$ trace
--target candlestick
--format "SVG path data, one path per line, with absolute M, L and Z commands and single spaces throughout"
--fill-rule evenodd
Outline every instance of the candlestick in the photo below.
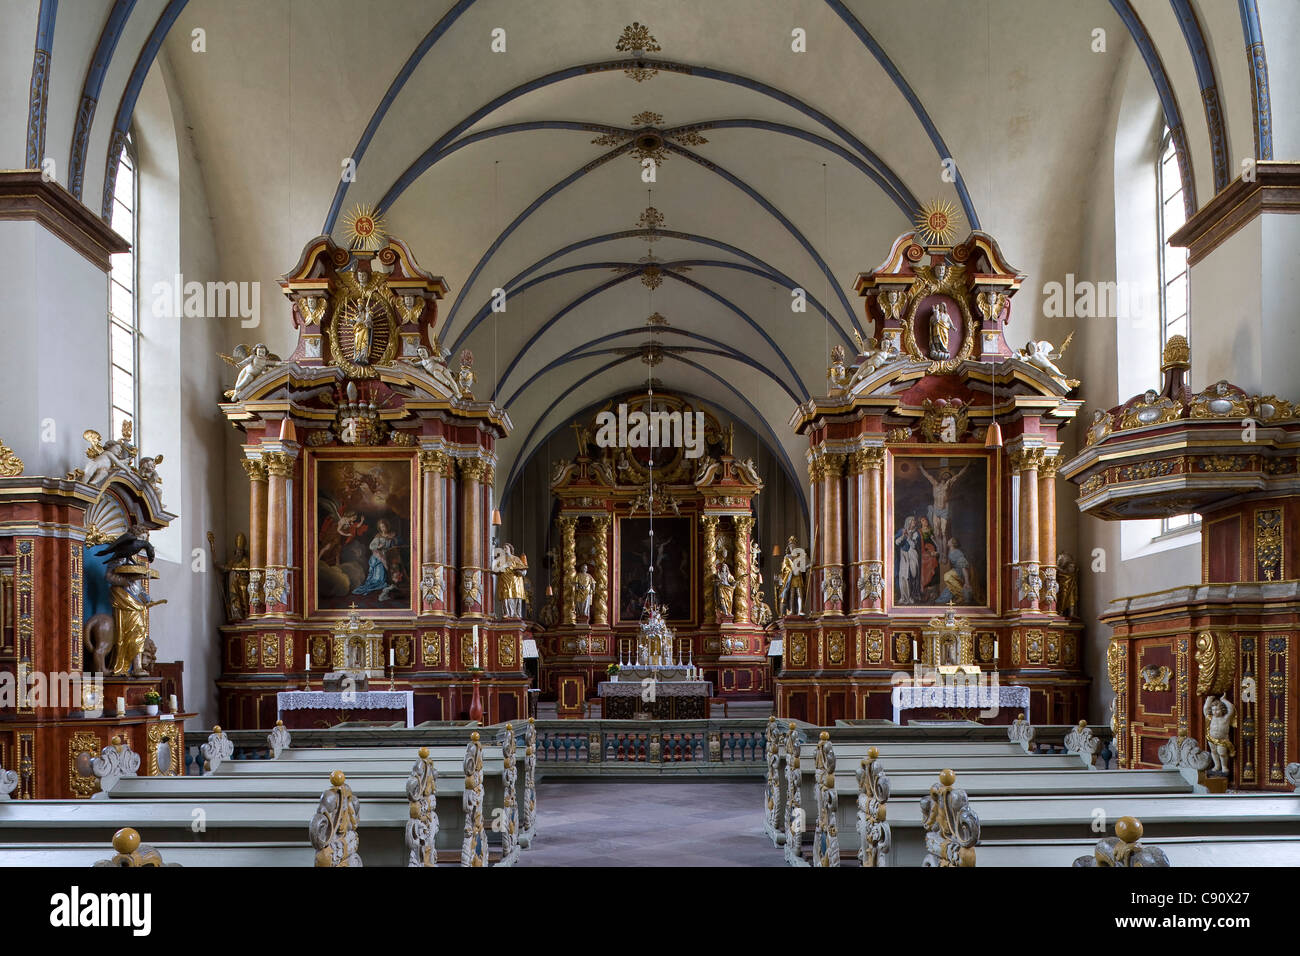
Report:
M 994 668 L 996 669 L 999 659 L 999 641 L 995 636 L 994 643 L 994 650 L 993 659 Z

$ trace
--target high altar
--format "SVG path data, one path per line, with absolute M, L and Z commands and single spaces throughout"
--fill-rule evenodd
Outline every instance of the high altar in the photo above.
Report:
M 1290 790 L 1285 767 L 1300 758 L 1295 702 L 1300 671 L 1297 637 L 1300 626 L 1300 405 L 1271 394 L 1253 394 L 1224 380 L 1195 391 L 1187 381 L 1192 358 L 1185 338 L 1174 335 L 1163 350 L 1161 385 L 1092 416 L 1084 448 L 1061 472 L 1079 487 L 1079 510 L 1107 521 L 1196 513 L 1201 516 L 1201 580 L 1170 590 L 1113 600 L 1100 619 L 1114 630 L 1107 656 L 1108 675 L 1114 693 L 1111 722 L 1121 767 L 1161 766 L 1161 749 L 1174 737 L 1209 751 L 1216 736 L 1227 755 L 1229 784 L 1232 788 Z M 1213 733 L 1210 710 L 1221 704 L 1226 712 L 1223 733 Z
M 1089 681 L 1081 669 L 1082 624 L 1077 618 L 1073 561 L 1056 550 L 1056 475 L 1062 443 L 1058 435 L 1083 404 L 1069 396 L 1077 385 L 1054 364 L 1060 353 L 1043 341 L 1013 351 L 1005 337 L 1014 297 L 1025 277 L 1007 263 L 993 237 L 977 231 L 953 245 L 945 227 L 899 236 L 882 265 L 857 277 L 856 290 L 865 300 L 868 336 L 857 335 L 856 357 L 837 346 L 832 350 L 828 394 L 796 407 L 790 425 L 808 437 L 813 536 L 802 613 L 783 617 L 783 666 L 775 681 L 776 714 L 826 725 L 840 719 L 891 718 L 891 675 L 912 669 L 920 655 L 933 664 L 998 673 L 1000 683 L 1028 687 L 1030 719 L 1036 723 L 1071 723 L 1085 713 Z M 956 636 L 941 642 L 935 637 L 949 630 Z
M 414 721 L 466 719 L 480 691 L 484 722 L 512 720 L 525 715 L 528 680 L 522 669 L 527 629 L 519 619 L 494 620 L 490 542 L 496 442 L 511 430 L 506 412 L 474 396 L 473 356 L 466 350 L 451 369 L 434 333 L 438 302 L 448 291 L 443 279 L 420 268 L 405 245 L 396 238 L 344 250 L 322 235 L 308 244 L 296 266 L 281 281 L 299 337 L 292 355 L 282 360 L 260 345 L 239 348 L 231 360 L 240 373 L 221 411 L 245 436 L 241 463 L 248 476 L 251 525 L 246 566 L 247 603 L 221 631 L 223 672 L 218 682 L 221 722 L 232 728 L 270 727 L 276 720 L 277 692 L 323 687 L 326 675 L 352 670 L 415 693 Z M 346 619 L 358 614 L 375 625 L 369 637 L 336 637 Z
M 731 437 L 712 414 L 675 395 L 657 392 L 651 397 L 639 392 L 611 400 L 604 411 L 626 404 L 630 412 L 654 410 L 666 414 L 703 414 L 705 447 L 698 458 L 687 458 L 685 448 L 599 448 L 595 423 L 577 425 L 577 454 L 557 467 L 550 483 L 556 506 L 549 600 L 541 615 L 548 628 L 542 639 L 541 690 L 556 697 L 560 715 L 578 715 L 611 664 L 636 660 L 639 625 L 651 577 L 676 643 L 659 654 L 699 666 L 718 695 L 738 698 L 767 696 L 771 692 L 770 667 L 766 656 L 752 500 L 763 488 L 752 461 L 735 458 Z M 653 501 L 650 482 L 651 452 L 654 456 Z M 654 535 L 650 536 L 650 507 L 654 512 Z

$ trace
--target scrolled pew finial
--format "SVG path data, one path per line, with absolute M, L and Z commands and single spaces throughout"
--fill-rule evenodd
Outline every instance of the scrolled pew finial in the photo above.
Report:
M 890 789 L 889 779 L 878 762 L 879 752 L 875 746 L 868 748 L 866 757 L 861 760 L 857 775 L 858 787 L 858 808 L 857 829 L 861 837 L 858 859 L 863 867 L 876 867 L 882 864 L 881 858 L 889 853 L 892 847 L 892 835 L 889 825 L 885 823 Z
M 1160 848 L 1144 846 L 1139 842 L 1143 834 L 1143 827 L 1139 819 L 1125 815 L 1117 820 L 1115 826 L 1115 836 L 1104 838 L 1097 843 L 1093 855 L 1076 858 L 1072 865 L 1076 867 L 1171 867 L 1170 861 Z
M 537 741 L 535 719 L 529 717 L 524 732 L 525 753 L 524 758 L 524 781 L 523 798 L 520 802 L 520 830 L 519 837 L 520 845 L 525 848 L 530 848 L 536 829 L 536 783 Z
M 821 731 L 816 751 L 815 788 L 817 803 L 817 816 L 813 847 L 813 865 L 819 867 L 836 867 L 840 865 L 840 852 L 837 828 L 838 798 L 835 788 L 834 774 L 836 766 L 836 759 L 829 732 Z
M 463 806 L 465 814 L 465 830 L 462 844 L 461 865 L 465 867 L 488 867 L 488 847 L 484 826 L 483 803 L 484 798 L 483 781 L 483 758 L 479 732 L 471 733 L 464 760 L 464 777 Z
M 512 724 L 508 723 L 497 739 L 502 748 L 503 762 L 503 812 L 499 821 L 494 818 L 493 829 L 499 829 L 501 834 L 502 856 L 497 866 L 512 866 L 517 861 L 519 853 L 519 815 L 517 793 L 517 779 L 516 756 L 517 740 Z
M 312 845 L 317 851 L 315 858 L 315 867 L 361 867 L 362 862 L 358 852 L 359 840 L 357 825 L 359 818 L 359 806 L 343 772 L 336 769 L 329 775 L 330 786 L 322 795 L 318 808 L 309 825 L 309 834 Z
M 282 719 L 277 719 L 276 724 L 267 737 L 268 744 L 271 751 L 273 759 L 278 758 L 280 754 L 291 746 L 291 735 L 284 725 Z
M 205 761 L 205 771 L 210 773 L 216 771 L 224 760 L 232 760 L 235 746 L 228 736 L 224 734 L 220 725 L 214 725 L 212 731 L 205 744 L 200 746 L 200 751 Z
M 1101 740 L 1095 736 L 1085 719 L 1078 722 L 1077 728 L 1066 734 L 1064 741 L 1066 752 L 1078 754 L 1090 764 L 1094 763 L 1101 746 Z
M 769 716 L 766 729 L 765 748 L 766 775 L 765 780 L 765 814 L 764 829 L 771 839 L 774 846 L 781 846 L 785 839 L 785 828 L 782 822 L 783 818 L 780 763 L 782 754 L 781 749 L 785 742 L 785 734 L 775 716 Z
M 409 817 L 405 830 L 406 845 L 408 849 L 408 867 L 431 867 L 436 865 L 436 837 L 440 826 L 437 815 L 436 768 L 427 747 L 421 747 L 418 752 L 418 758 L 407 778 L 405 790 L 409 803 Z
M 115 851 L 115 856 L 109 859 L 96 861 L 93 867 L 172 867 L 181 865 L 176 863 L 164 863 L 158 850 L 151 846 L 142 844 L 139 832 L 132 827 L 125 827 L 118 830 L 112 838 L 112 845 Z
M 922 798 L 920 804 L 927 852 L 922 866 L 933 867 L 967 867 L 976 865 L 976 847 L 980 834 L 979 818 L 970 806 L 965 791 L 955 788 L 956 775 L 950 768 L 940 772 L 938 783 L 932 786 L 928 795 Z
M 1027 750 L 1032 748 L 1036 729 L 1025 719 L 1025 715 L 1022 711 L 1008 728 L 1008 739 L 1013 743 L 1021 743 Z

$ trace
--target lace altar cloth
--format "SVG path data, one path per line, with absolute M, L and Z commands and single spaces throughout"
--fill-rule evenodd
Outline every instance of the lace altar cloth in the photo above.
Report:
M 283 711 L 312 709 L 341 711 L 380 710 L 406 710 L 406 727 L 414 727 L 414 695 L 412 691 L 367 691 L 345 692 L 320 691 L 277 692 L 277 718 Z
M 708 681 L 693 681 L 673 680 L 671 681 L 656 681 L 653 688 L 655 698 L 682 697 L 712 697 L 712 684 Z M 607 681 L 599 683 L 597 688 L 599 697 L 641 697 L 649 686 L 641 681 L 624 681 L 620 672 L 620 680 L 616 682 Z
M 1028 687 L 1015 685 L 999 685 L 995 687 L 983 684 L 969 685 L 950 685 L 916 686 L 901 685 L 894 688 L 892 694 L 894 723 L 899 723 L 902 711 L 916 709 L 945 708 L 978 708 L 986 710 L 997 708 L 1018 708 L 1028 714 L 1030 702 L 1030 692 Z

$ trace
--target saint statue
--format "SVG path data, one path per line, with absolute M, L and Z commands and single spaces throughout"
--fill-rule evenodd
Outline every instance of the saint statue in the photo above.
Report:
M 1073 617 L 1077 611 L 1078 599 L 1078 585 L 1077 566 L 1073 557 L 1068 553 L 1062 552 L 1057 557 L 1057 578 L 1059 589 L 1057 608 L 1058 613 L 1065 617 Z
M 506 543 L 495 555 L 493 570 L 497 575 L 497 597 L 504 604 L 503 617 L 519 619 L 523 617 L 524 591 L 524 577 L 528 571 L 527 560 L 515 555 L 512 543 Z
M 150 601 L 143 581 L 152 574 L 145 564 L 127 563 L 106 574 L 110 586 L 110 596 L 116 635 L 113 675 L 146 676 L 142 661 L 149 634 L 149 608 L 165 603 L 165 600 Z
M 788 540 L 778 575 L 778 585 L 779 601 L 778 614 L 784 616 L 788 613 L 802 615 L 802 602 L 804 591 L 804 573 L 807 569 L 806 551 L 798 546 L 795 538 L 791 536 Z
M 236 534 L 234 554 L 227 563 L 223 564 L 217 558 L 215 551 L 215 537 L 210 531 L 207 536 L 215 567 L 224 579 L 223 597 L 228 624 L 240 623 L 248 617 L 249 554 L 246 536 L 242 532 Z
M 371 293 L 366 293 L 352 321 L 353 340 L 352 344 L 353 360 L 357 365 L 370 365 L 370 354 L 374 323 L 374 317 L 371 305 Z
M 929 354 L 931 359 L 943 361 L 950 358 L 950 334 L 954 327 L 945 302 L 940 301 L 932 309 L 930 321 L 930 345 Z
M 588 572 L 588 565 L 582 563 L 571 581 L 571 589 L 575 611 L 578 617 L 585 619 L 589 618 L 596 585 L 595 579 Z
M 714 579 L 715 596 L 718 612 L 723 615 L 732 616 L 736 581 L 728 565 L 723 560 L 717 563 Z

